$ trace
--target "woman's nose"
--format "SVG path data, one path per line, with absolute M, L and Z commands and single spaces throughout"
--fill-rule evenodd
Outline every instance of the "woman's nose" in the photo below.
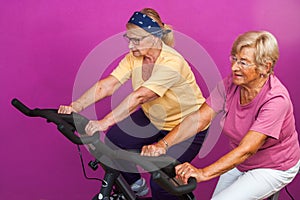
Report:
M 132 42 L 133 41 L 129 41 L 128 46 L 129 49 L 132 49 L 134 46 Z
M 232 71 L 235 71 L 240 69 L 240 67 L 238 63 L 239 62 L 234 62 L 236 63 L 232 63 L 231 66 Z

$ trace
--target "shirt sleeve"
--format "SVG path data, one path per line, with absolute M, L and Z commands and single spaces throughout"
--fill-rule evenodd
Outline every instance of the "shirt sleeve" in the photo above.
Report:
M 154 92 L 161 97 L 165 94 L 168 89 L 169 89 L 177 83 L 178 83 L 181 78 L 180 70 L 180 65 L 182 62 L 181 63 L 175 62 L 170 62 L 166 64 L 160 64 L 157 66 L 157 70 L 153 72 L 152 76 L 146 81 L 142 84 L 142 86 L 147 88 Z
M 206 101 L 206 102 L 216 113 L 220 113 L 220 112 L 224 111 L 225 107 L 226 97 L 226 89 L 224 89 L 228 86 L 228 82 L 231 81 L 227 79 L 229 78 L 226 78 L 218 83 L 217 85 L 212 91 Z
M 121 84 L 125 84 L 124 83 L 131 78 L 133 66 L 133 61 L 131 57 L 130 53 L 129 53 L 122 59 L 118 65 L 112 72 L 110 75 L 114 76 L 116 78 L 120 81 Z
M 284 121 L 288 112 L 289 106 L 289 101 L 283 96 L 276 96 L 264 103 L 259 112 L 250 130 L 256 131 L 275 138 L 278 139 L 280 135 Z

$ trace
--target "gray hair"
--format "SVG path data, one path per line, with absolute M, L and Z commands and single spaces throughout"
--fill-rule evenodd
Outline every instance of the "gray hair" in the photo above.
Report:
M 235 55 L 239 53 L 245 47 L 255 48 L 256 49 L 255 54 L 255 61 L 259 68 L 266 65 L 267 62 L 271 62 L 271 68 L 269 72 L 267 73 L 269 74 L 273 73 L 273 69 L 279 57 L 279 50 L 277 41 L 275 37 L 270 32 L 264 31 L 250 31 L 243 34 L 239 35 L 233 44 L 231 51 L 231 55 Z

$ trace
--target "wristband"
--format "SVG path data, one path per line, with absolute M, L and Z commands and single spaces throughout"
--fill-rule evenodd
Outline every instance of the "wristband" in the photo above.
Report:
M 167 150 L 169 146 L 167 142 L 163 137 L 161 140 L 165 145 L 166 146 L 166 150 Z

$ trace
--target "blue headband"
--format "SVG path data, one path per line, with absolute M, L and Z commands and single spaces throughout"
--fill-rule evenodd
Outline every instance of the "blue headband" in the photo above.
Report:
M 129 20 L 128 23 L 131 23 L 138 26 L 148 32 L 157 37 L 161 38 L 164 32 L 156 21 L 145 14 L 144 14 L 140 12 L 135 12 Z

